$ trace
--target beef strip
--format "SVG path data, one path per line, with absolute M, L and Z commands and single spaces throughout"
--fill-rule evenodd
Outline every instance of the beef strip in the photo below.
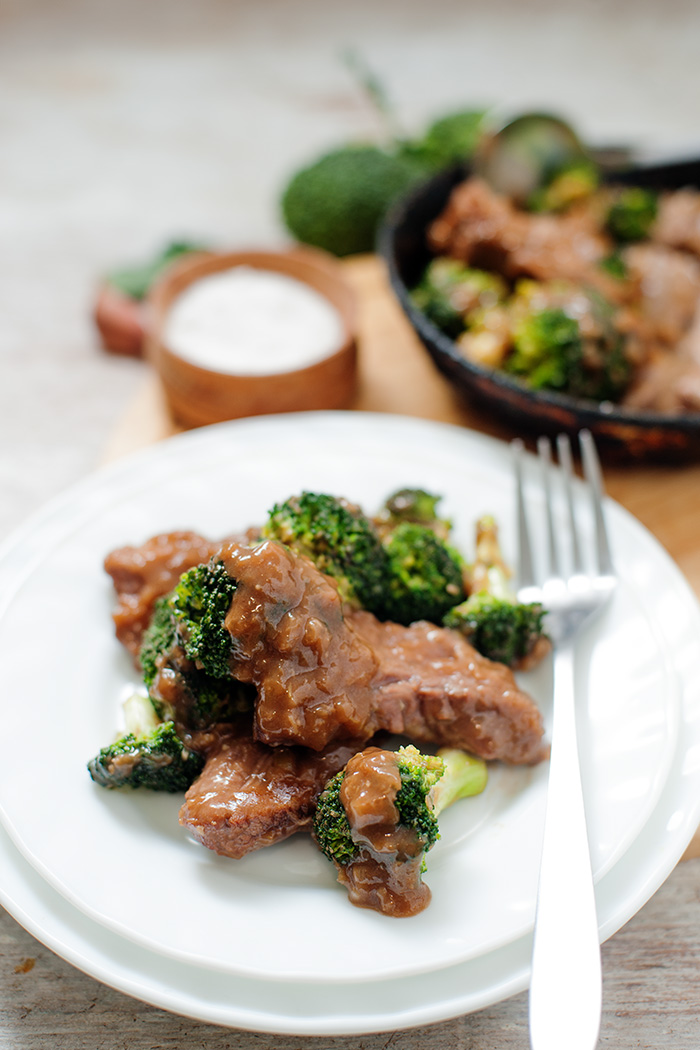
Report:
M 137 661 L 143 634 L 150 620 L 156 600 L 174 587 L 182 573 L 194 566 L 206 562 L 220 547 L 222 541 L 212 542 L 191 531 L 179 531 L 156 535 L 140 546 L 126 546 L 113 551 L 105 559 L 104 568 L 112 578 L 117 595 L 117 604 L 113 614 L 117 638 Z
M 230 543 L 222 548 L 219 556 L 238 585 L 225 623 L 234 640 L 232 674 L 258 688 L 254 725 L 255 738 L 270 745 L 296 744 L 320 751 L 338 741 L 365 742 L 381 729 L 426 742 L 466 749 L 480 756 L 518 764 L 538 762 L 544 755 L 542 718 L 535 704 L 517 685 L 510 670 L 479 655 L 458 633 L 423 622 L 409 627 L 378 621 L 370 612 L 344 614 L 335 582 L 318 571 L 310 560 L 298 556 L 270 540 L 253 548 Z
M 572 208 L 564 215 L 532 214 L 519 209 L 507 198 L 496 193 L 481 179 L 471 178 L 454 189 L 445 208 L 429 229 L 429 245 L 436 253 L 448 255 L 469 265 L 496 271 L 511 279 L 526 276 L 539 280 L 561 279 L 591 283 L 598 287 L 611 284 L 598 268 L 600 261 L 611 252 L 612 242 L 600 231 L 597 214 L 585 205 Z
M 662 194 L 659 201 L 658 215 L 651 232 L 652 239 L 662 244 L 687 251 L 700 257 L 700 193 L 693 189 L 685 189 Z
M 379 668 L 374 680 L 374 712 L 379 729 L 409 737 L 413 741 L 461 748 L 486 759 L 498 759 L 515 764 L 535 763 L 544 757 L 542 716 L 532 699 L 518 687 L 510 668 L 482 657 L 458 632 L 420 621 L 407 627 L 392 623 L 382 623 L 369 613 L 360 611 L 349 615 L 350 623 L 376 654 Z
M 180 822 L 203 845 L 221 855 L 238 859 L 250 852 L 278 842 L 297 832 L 310 830 L 317 798 L 330 778 L 344 766 L 358 749 L 350 745 L 334 745 L 320 753 L 297 747 L 269 747 L 253 739 L 249 732 L 239 733 L 235 728 L 224 728 L 215 747 L 211 749 L 201 774 L 188 790 L 180 814 Z

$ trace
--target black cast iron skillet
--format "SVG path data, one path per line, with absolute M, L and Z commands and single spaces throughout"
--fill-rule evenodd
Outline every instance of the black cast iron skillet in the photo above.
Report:
M 587 427 L 602 445 L 627 457 L 642 459 L 661 459 L 700 455 L 700 412 L 676 415 L 626 409 L 610 403 L 601 404 L 554 392 L 533 391 L 506 374 L 479 366 L 465 359 L 452 340 L 437 328 L 411 301 L 410 290 L 418 281 L 431 256 L 426 241 L 426 229 L 443 209 L 453 188 L 470 174 L 468 167 L 458 166 L 438 175 L 420 186 L 391 209 L 380 231 L 377 248 L 387 264 L 391 285 L 404 311 L 438 369 L 472 400 L 501 419 L 506 419 L 520 432 L 537 433 L 574 432 Z M 700 158 L 648 166 L 635 166 L 606 174 L 606 181 L 622 182 L 659 190 L 689 187 L 700 188 Z

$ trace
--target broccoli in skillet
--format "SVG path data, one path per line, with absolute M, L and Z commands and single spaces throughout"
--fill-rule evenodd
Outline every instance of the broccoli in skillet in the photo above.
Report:
M 93 780 L 104 788 L 143 788 L 157 791 L 174 792 L 185 791 L 202 770 L 204 762 L 202 757 L 188 749 L 178 735 L 172 721 L 160 722 L 148 698 L 136 696 L 130 700 L 131 709 L 125 708 L 132 729 L 114 743 L 102 749 L 88 764 L 88 770 Z
M 543 629 L 544 609 L 539 603 L 520 603 L 511 589 L 508 572 L 503 559 L 495 521 L 491 516 L 484 516 L 477 524 L 476 558 L 471 570 L 470 595 L 466 600 L 448 611 L 443 620 L 444 625 L 461 632 L 482 655 L 512 667 L 520 667 L 537 658 L 537 653 L 544 651 L 548 643 Z
M 397 916 L 415 915 L 429 904 L 430 892 L 420 879 L 426 867 L 425 855 L 439 838 L 438 813 L 459 798 L 478 793 L 484 789 L 487 775 L 484 761 L 450 749 L 433 756 L 423 755 L 412 744 L 393 752 L 371 747 L 352 758 L 345 768 L 331 779 L 319 798 L 313 825 L 314 838 L 324 855 L 336 865 L 339 881 L 347 887 L 352 904 Z M 440 795 L 440 784 L 447 778 L 447 790 Z
M 601 401 L 618 397 L 629 383 L 631 366 L 625 355 L 623 339 L 612 323 L 613 310 L 604 298 L 592 288 L 586 294 L 590 316 L 600 332 L 595 338 L 583 338 L 578 320 L 559 307 L 528 311 L 522 311 L 522 303 L 516 303 L 517 318 L 512 331 L 513 351 L 504 359 L 503 370 L 519 377 L 532 388 L 560 391 L 578 397 Z
M 513 351 L 506 359 L 504 369 L 525 379 L 528 385 L 536 389 L 569 390 L 582 368 L 583 349 L 578 322 L 559 308 L 535 311 L 522 318 L 513 330 Z
M 532 211 L 545 212 L 562 212 L 575 204 L 591 197 L 598 188 L 600 181 L 600 172 L 596 164 L 583 156 L 557 168 L 547 179 L 544 185 L 534 192 L 528 201 L 528 209 Z
M 607 215 L 606 225 L 608 231 L 615 240 L 624 244 L 644 239 L 648 235 L 657 216 L 658 204 L 658 195 L 654 192 L 641 187 L 632 186 L 617 189 Z
M 418 286 L 411 293 L 414 304 L 439 328 L 447 335 L 454 338 L 464 331 L 467 324 L 467 315 L 478 309 L 488 309 L 499 303 L 507 296 L 508 290 L 506 283 L 499 275 L 482 270 L 467 267 L 455 259 L 439 257 L 429 263 Z
M 383 606 L 388 560 L 375 527 L 360 509 L 342 499 L 331 495 L 306 491 L 273 507 L 262 530 L 263 538 L 276 540 L 314 561 L 319 570 L 337 580 L 341 597 L 347 602 L 379 614 Z
M 409 522 L 402 522 L 385 538 L 384 545 L 388 558 L 388 575 L 384 606 L 384 617 L 406 625 L 421 619 L 439 623 L 447 611 L 462 600 L 464 593 L 461 557 L 428 526 Z

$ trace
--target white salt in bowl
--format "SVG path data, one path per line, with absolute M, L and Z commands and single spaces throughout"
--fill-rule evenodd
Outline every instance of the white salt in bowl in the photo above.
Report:
M 146 307 L 146 354 L 159 374 L 174 421 L 188 428 L 251 415 L 346 407 L 355 392 L 357 372 L 356 298 L 344 278 L 340 264 L 333 257 L 314 249 L 299 247 L 283 252 L 198 253 L 173 264 L 152 289 Z

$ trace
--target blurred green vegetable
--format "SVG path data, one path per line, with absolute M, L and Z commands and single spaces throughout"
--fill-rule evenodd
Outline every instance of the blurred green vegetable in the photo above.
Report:
M 560 309 L 546 309 L 530 313 L 517 324 L 513 333 L 513 351 L 505 361 L 505 370 L 525 378 L 529 386 L 535 389 L 565 390 L 571 386 L 572 379 L 581 368 L 583 352 L 578 322 Z
M 437 171 L 456 163 L 468 160 L 472 155 L 479 140 L 485 114 L 485 110 L 465 110 L 446 115 L 434 121 L 421 138 L 405 143 L 404 149 L 407 155 L 417 157 L 431 170 Z
M 528 210 L 542 212 L 562 212 L 576 203 L 588 199 L 597 189 L 600 182 L 600 173 L 596 163 L 584 157 L 566 164 L 547 179 L 544 185 L 533 193 L 528 202 Z
M 181 256 L 191 252 L 208 250 L 204 245 L 185 241 L 172 243 L 151 260 L 143 264 L 117 269 L 107 274 L 107 282 L 129 297 L 138 301 L 145 298 L 154 282 L 169 265 Z
M 337 148 L 294 175 L 284 191 L 281 203 L 283 218 L 288 229 L 299 241 L 340 256 L 373 251 L 379 223 L 391 203 L 427 173 L 418 161 L 369 145 Z
M 606 224 L 609 233 L 618 241 L 624 243 L 637 241 L 647 237 L 656 218 L 658 207 L 658 195 L 652 191 L 639 187 L 626 187 L 617 191 L 615 198 L 608 212 Z

